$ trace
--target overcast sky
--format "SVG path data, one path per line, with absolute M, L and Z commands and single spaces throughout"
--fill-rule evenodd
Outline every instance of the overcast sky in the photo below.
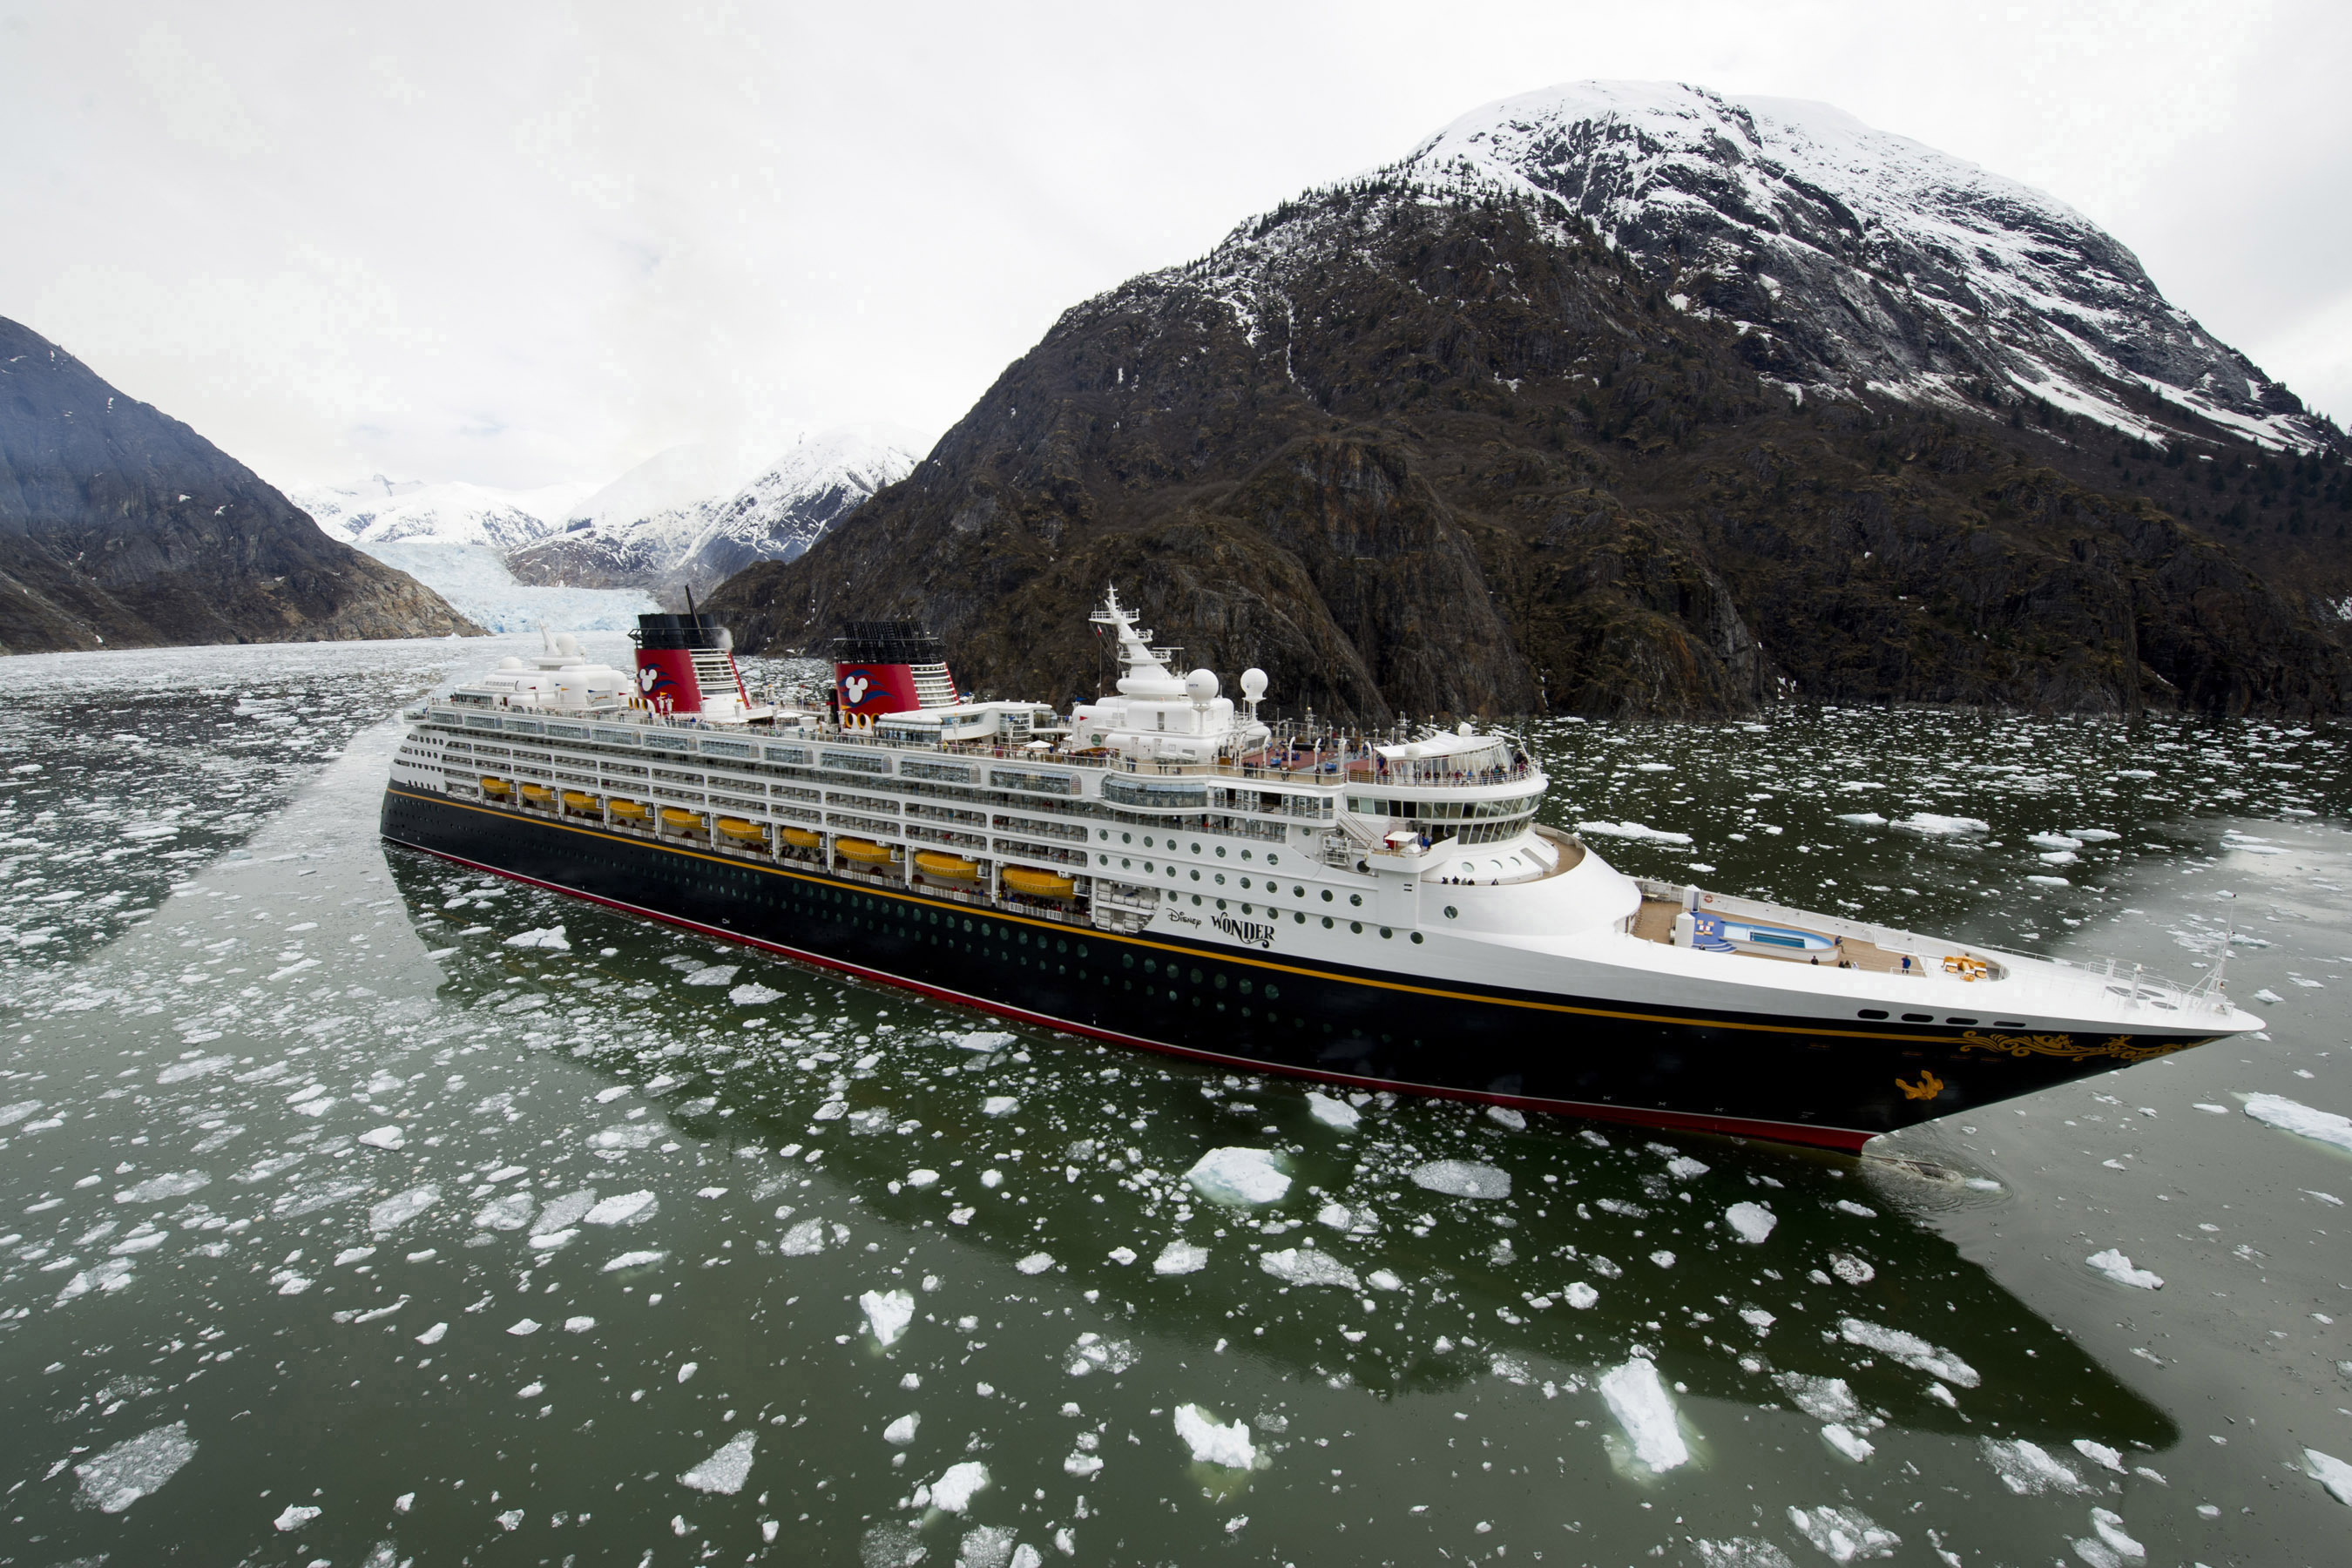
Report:
M 2046 189 L 2134 247 L 2165 292 L 2328 414 L 2352 416 L 2352 5 L 2335 3 L 1734 4 L 1233 4 L 1027 5 L 453 4 L 0 4 L 0 310 L 61 342 L 123 390 L 182 418 L 279 484 L 385 474 L 517 487 L 606 477 L 686 439 L 782 446 L 802 427 L 880 421 L 932 439 L 1068 306 L 1139 271 L 1199 255 L 1238 221 L 1299 190 L 1387 162 L 1468 109 L 1552 82 L 1587 78 L 1676 79 L 1727 91 L 1809 98 Z

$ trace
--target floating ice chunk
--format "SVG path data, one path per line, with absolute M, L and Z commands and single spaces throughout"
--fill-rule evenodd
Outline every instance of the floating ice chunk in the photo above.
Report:
M 669 1255 L 664 1250 L 638 1250 L 620 1254 L 601 1267 L 600 1272 L 608 1273 L 652 1265 L 664 1260 Z
M 2076 826 L 2065 830 L 2074 837 L 2084 843 L 2095 843 L 2115 841 L 2122 836 L 2115 831 L 2094 827 Z
M 2057 850 L 2042 853 L 2037 858 L 2041 862 L 2055 867 L 2074 864 L 2080 858 L 2071 850 Z
M 910 1413 L 894 1419 L 884 1429 L 882 1435 L 885 1441 L 894 1446 L 906 1447 L 914 1443 L 920 1420 L 919 1413 Z
M 197 1444 L 190 1436 L 185 1421 L 177 1421 L 128 1438 L 74 1466 L 83 1501 L 107 1514 L 120 1513 L 166 1484 L 196 1453 Z
M 427 1346 L 438 1343 L 446 1335 L 449 1326 L 446 1321 L 439 1321 L 414 1338 L 417 1342 Z
M 1156 1275 L 1185 1275 L 1202 1271 L 1206 1266 L 1209 1256 L 1208 1249 L 1179 1239 L 1168 1243 L 1154 1260 L 1153 1270 Z
M 2319 1450 L 2307 1447 L 2302 1451 L 2306 1473 L 2318 1481 L 2327 1492 L 2341 1503 L 2352 1507 L 2352 1465 Z
M 1259 1262 L 1263 1271 L 1295 1286 L 1335 1286 L 1353 1291 L 1361 1289 L 1360 1282 L 1355 1271 L 1326 1254 L 1313 1249 L 1294 1248 L 1260 1254 Z
M 2054 887 L 2066 887 L 2072 885 L 2068 879 L 2061 877 L 2043 875 L 2029 875 L 2023 879 L 2026 882 L 2037 885 Z
M 583 1333 L 590 1331 L 595 1327 L 597 1320 L 592 1316 L 577 1315 L 566 1318 L 562 1326 L 565 1331 L 575 1333 Z
M 2118 1568 L 2123 1562 L 2144 1562 L 2147 1556 L 2146 1547 L 2124 1531 L 2121 1516 L 2107 1509 L 2095 1507 L 2089 1511 L 2095 1540 L 2078 1540 L 2073 1542 L 2077 1556 L 2099 1568 Z
M 504 945 L 524 948 L 536 948 L 564 952 L 572 951 L 565 926 L 559 924 L 549 928 L 528 931 L 505 940 Z
M 746 983 L 733 986 L 729 994 L 730 1001 L 738 1005 L 749 1006 L 761 1005 L 781 998 L 784 994 L 754 983 Z
M 500 1196 L 484 1206 L 475 1216 L 475 1225 L 485 1230 L 508 1231 L 520 1229 L 529 1225 L 537 1209 L 536 1200 L 527 1192 L 517 1191 Z
M 2077 1451 L 2116 1474 L 2127 1473 L 2119 1451 L 2110 1447 L 2086 1438 L 2074 1440 L 2073 1446 Z
M 2090 1490 L 2074 1470 L 2028 1439 L 2002 1440 L 1985 1438 L 1980 1445 L 1984 1457 L 2008 1489 L 2020 1496 L 2039 1495 L 2053 1490 L 2071 1494 L 2084 1494 Z
M 234 1065 L 235 1058 L 224 1055 L 206 1057 L 193 1060 L 175 1062 L 160 1070 L 155 1080 L 159 1085 L 168 1085 L 210 1075 Z
M 879 1344 L 886 1348 L 895 1343 L 904 1335 L 913 1318 L 916 1304 L 913 1295 L 906 1290 L 866 1291 L 858 1299 L 869 1331 Z
M 1971 817 L 1946 816 L 1917 812 L 1894 825 L 1923 834 L 1937 836 L 1951 836 L 1990 832 L 1990 823 Z
M 708 1493 L 735 1495 L 744 1488 L 752 1461 L 758 1434 L 751 1429 L 739 1432 L 708 1458 L 677 1478 L 683 1486 Z
M 117 1204 L 154 1203 L 188 1195 L 210 1184 L 212 1177 L 203 1171 L 162 1173 L 115 1193 L 112 1199 Z
M 1116 1375 L 1131 1368 L 1139 1359 L 1139 1354 L 1132 1342 L 1111 1339 L 1089 1331 L 1080 1335 L 1069 1352 L 1065 1368 L 1071 1376 L 1085 1376 L 1096 1371 L 1105 1371 Z
M 1768 1333 L 1777 1320 L 1777 1315 L 1760 1307 L 1748 1306 L 1739 1309 L 1738 1315 L 1741 1320 L 1756 1330 L 1760 1337 Z
M 839 1120 L 847 1113 L 846 1100 L 837 1098 L 824 1101 L 813 1114 L 812 1119 L 820 1122 Z
M 1679 1414 L 1651 1360 L 1637 1356 L 1603 1375 L 1598 1385 L 1608 1408 L 1623 1431 L 1636 1460 L 1654 1472 L 1664 1473 L 1688 1462 L 1691 1455 L 1680 1430 Z
M 663 1136 L 663 1127 L 651 1121 L 625 1121 L 600 1129 L 589 1138 L 589 1143 L 595 1149 L 624 1152 L 644 1150 Z
M 823 1221 L 808 1218 L 792 1226 L 778 1242 L 777 1249 L 780 1256 L 793 1257 L 812 1255 L 822 1251 L 826 1244 Z
M 1707 1173 L 1712 1167 L 1705 1163 L 1685 1155 L 1677 1155 L 1667 1162 L 1666 1169 L 1669 1174 L 1679 1180 L 1690 1180 Z
M 43 1108 L 44 1102 L 37 1100 L 26 1100 L 0 1107 L 0 1127 L 9 1126 L 24 1121 Z
M 1839 1199 L 1832 1205 L 1836 1211 L 1864 1218 L 1877 1218 L 1877 1211 L 1861 1204 L 1846 1199 Z
M 1097 1455 L 1081 1451 L 1075 1451 L 1065 1458 L 1063 1465 L 1066 1474 L 1084 1479 L 1100 1472 L 1105 1463 Z
M 986 1097 L 982 1107 L 982 1114 L 991 1117 L 1000 1117 L 1007 1115 L 1018 1109 L 1020 1102 L 1016 1097 L 1002 1095 Z
M 509 1327 L 506 1331 L 511 1335 L 524 1337 L 536 1333 L 541 1326 L 537 1321 L 525 1317 Z
M 1444 1160 L 1420 1163 L 1409 1173 L 1413 1184 L 1425 1189 L 1454 1196 L 1484 1199 L 1506 1199 L 1512 1190 L 1510 1174 L 1496 1166 L 1470 1162 Z
M 2270 987 L 2262 987 L 2253 994 L 2255 1000 L 2275 1005 L 2283 1002 L 2284 998 Z
M 950 1513 L 962 1514 L 968 1511 L 976 1494 L 991 1485 L 991 1477 L 986 1466 L 978 1460 L 966 1460 L 951 1466 L 929 1486 L 929 1504 Z
M 1579 1310 L 1589 1310 L 1596 1304 L 1599 1299 L 1599 1291 L 1586 1281 L 1576 1281 L 1568 1285 L 1561 1295 L 1570 1307 Z
M 1290 1177 L 1278 1167 L 1274 1155 L 1266 1150 L 1230 1146 L 1214 1149 L 1202 1155 L 1185 1174 L 1185 1180 L 1206 1196 L 1221 1202 L 1244 1205 L 1269 1204 L 1283 1197 L 1290 1187 Z
M 530 1225 L 530 1229 L 536 1235 L 547 1234 L 574 1226 L 597 1205 L 597 1194 L 594 1188 L 583 1188 L 549 1201 Z
M 1306 1095 L 1308 1109 L 1314 1119 L 1327 1126 L 1342 1131 L 1354 1129 L 1360 1122 L 1360 1111 L 1343 1100 L 1310 1089 Z
M 1578 830 L 1582 833 L 1643 841 L 1687 846 L 1695 841 L 1688 834 L 1654 828 L 1637 822 L 1587 821 L 1577 824 Z
M 1488 1105 L 1486 1110 L 1486 1117 L 1499 1125 L 1515 1131 L 1525 1131 L 1527 1125 L 1526 1116 L 1515 1108 L 1500 1105 Z
M 1836 820 L 1852 825 L 1864 826 L 1878 826 L 1886 825 L 1887 819 L 1881 815 L 1874 812 L 1838 814 Z
M 1769 1237 L 1777 1224 L 1777 1216 L 1769 1209 L 1752 1202 L 1741 1202 L 1731 1205 L 1726 1210 L 1725 1218 L 1743 1242 L 1761 1245 Z
M 940 1173 L 927 1168 L 919 1168 L 910 1172 L 906 1179 L 906 1185 L 916 1188 L 923 1188 L 935 1184 L 940 1179 Z
M 2192 1108 L 2203 1112 L 2220 1115 L 2228 1115 L 2228 1107 L 2206 1102 L 2195 1102 Z
M 1365 1277 L 1365 1284 L 1371 1289 L 1385 1291 L 1397 1291 L 1404 1289 L 1404 1281 L 1396 1274 L 1388 1268 L 1380 1268 L 1372 1271 Z
M 1123 1246 L 1119 1246 L 1108 1250 L 1108 1257 L 1123 1267 L 1130 1265 L 1139 1257 L 1132 1248 Z
M 1024 1275 L 1036 1275 L 1048 1270 L 1055 1267 L 1055 1260 L 1050 1253 L 1041 1251 L 1024 1257 L 1015 1263 L 1016 1270 Z
M 1348 1207 L 1335 1203 L 1327 1204 L 1318 1211 L 1317 1219 L 1318 1223 L 1334 1229 L 1344 1231 L 1349 1228 L 1353 1216 Z
M 2161 1289 L 2164 1283 L 2162 1279 L 2151 1271 L 2135 1268 L 2130 1259 L 2116 1249 L 2111 1248 L 2089 1257 L 2084 1260 L 2088 1266 L 2117 1283 L 2149 1290 Z
M 113 1292 L 126 1287 L 132 1279 L 132 1264 L 127 1259 L 114 1258 L 76 1273 L 58 1292 L 54 1302 L 59 1305 L 94 1291 L 102 1294 Z
M 1874 1452 L 1874 1445 L 1844 1425 L 1838 1423 L 1829 1423 L 1821 1427 L 1821 1434 L 1825 1443 L 1845 1458 L 1857 1463 L 1865 1462 Z
M 984 1053 L 996 1051 L 1014 1043 L 1016 1037 L 1011 1033 L 1000 1031 L 972 1031 L 950 1037 L 950 1042 L 960 1047 L 967 1050 Z
M 1255 1467 L 1257 1457 L 1247 1422 L 1238 1419 L 1228 1426 L 1219 1426 L 1213 1415 L 1195 1403 L 1177 1406 L 1172 1418 L 1176 1434 L 1187 1446 L 1196 1462 L 1245 1470 Z
M 635 1224 L 656 1214 L 658 1206 L 656 1195 L 647 1189 L 617 1195 L 595 1203 L 581 1216 L 589 1224 L 607 1226 Z
M 1860 1424 L 1866 1415 L 1845 1380 L 1790 1372 L 1778 1374 L 1775 1379 L 1803 1413 L 1819 1421 Z
M 404 1147 L 405 1142 L 404 1131 L 397 1124 L 388 1124 L 362 1132 L 356 1141 L 361 1144 L 386 1151 L 395 1151 Z
M 1659 1249 L 1652 1252 L 1649 1256 L 1649 1259 L 1654 1265 L 1662 1268 L 1671 1268 L 1676 1264 L 1676 1256 L 1672 1250 Z
M 321 1515 L 322 1510 L 317 1506 L 300 1505 L 289 1505 L 273 1521 L 275 1528 L 281 1532 L 290 1532 L 303 1527 Z
M 2268 1125 L 2352 1152 L 2352 1120 L 2338 1114 L 2319 1110 L 2273 1094 L 2260 1093 L 2248 1096 L 2243 1103 L 2246 1114 Z
M 1793 1563 L 1779 1546 L 1769 1541 L 1759 1538 L 1732 1538 L 1723 1541 L 1698 1540 L 1693 1543 L 1701 1568 L 1794 1568 Z
M 710 965 L 698 968 L 683 975 L 681 984 L 692 986 L 709 987 L 730 985 L 741 965 Z
M 1830 1260 L 1832 1272 L 1841 1280 L 1850 1285 L 1861 1285 L 1868 1283 L 1875 1278 L 1874 1267 L 1862 1259 L 1846 1254 L 1831 1254 Z
M 2082 838 L 2054 832 L 2043 832 L 2027 835 L 2027 841 L 2040 848 L 2053 851 L 2069 851 L 2081 848 L 2084 842 Z
M 1960 1388 L 1975 1388 L 1981 1383 L 1980 1373 L 1958 1356 L 1906 1332 L 1850 1317 L 1840 1320 L 1839 1333 L 1847 1342 L 1868 1348 Z
M 1807 1541 L 1841 1565 L 1860 1559 L 1889 1558 L 1900 1542 L 1900 1536 L 1881 1528 L 1861 1512 L 1824 1504 L 1809 1511 L 1790 1506 L 1787 1511 L 1790 1522 Z

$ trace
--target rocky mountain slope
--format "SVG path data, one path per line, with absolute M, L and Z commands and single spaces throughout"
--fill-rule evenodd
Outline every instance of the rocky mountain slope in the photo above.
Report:
M 992 689 L 1066 700 L 1093 691 L 1098 658 L 1083 616 L 1110 579 L 1190 660 L 1270 670 L 1276 701 L 1357 720 L 1462 712 L 1730 713 L 1772 698 L 1961 702 L 2124 713 L 2146 708 L 2341 713 L 2352 697 L 2345 525 L 2352 506 L 2341 435 L 2164 300 L 2123 247 L 2051 199 L 1815 106 L 1738 105 L 1696 89 L 1600 85 L 1554 89 L 1470 115 L 1391 166 L 1246 222 L 1201 261 L 1139 278 L 1066 313 L 902 482 L 886 489 L 801 561 L 750 567 L 712 600 L 751 647 L 814 647 L 844 618 L 912 615 L 948 636 L 960 678 Z
M 68 354 L 21 324 L 0 319 L 0 649 L 16 652 L 85 647 L 436 636 L 480 630 L 414 579 L 328 536 L 277 490 L 182 423 L 118 392 Z
M 910 472 L 916 459 L 898 442 L 867 429 L 841 429 L 808 435 L 747 480 L 731 481 L 713 493 L 709 465 L 693 453 L 666 452 L 573 508 L 561 530 L 509 553 L 517 580 L 530 584 L 642 588 L 677 597 L 686 584 L 706 588 L 757 562 L 793 560 L 876 491 Z

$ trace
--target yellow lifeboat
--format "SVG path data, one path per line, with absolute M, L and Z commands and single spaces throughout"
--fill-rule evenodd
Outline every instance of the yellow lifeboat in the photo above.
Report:
M 890 847 L 863 839 L 844 837 L 835 840 L 835 849 L 845 858 L 855 861 L 868 863 L 887 863 L 892 857 L 893 852 Z
M 814 830 L 788 826 L 780 829 L 782 838 L 784 843 L 797 848 L 813 848 L 817 847 L 820 841 L 820 835 Z
M 593 795 L 577 791 L 564 791 L 562 799 L 567 809 L 593 815 L 598 811 L 598 801 Z
M 1029 895 L 1065 898 L 1073 895 L 1075 884 L 1072 877 L 1020 867 L 1007 867 L 1002 874 L 1004 885 L 1015 891 Z
M 522 798 L 530 804 L 542 806 L 551 804 L 555 797 L 555 792 L 548 786 L 525 782 L 520 787 Z
M 722 816 L 717 819 L 716 826 L 719 833 L 731 839 L 752 843 L 764 843 L 766 835 L 762 826 L 742 819 Z
M 642 823 L 649 819 L 651 814 L 647 805 L 630 800 L 615 798 L 608 802 L 610 815 L 616 819 L 632 822 Z
M 481 792 L 488 796 L 506 796 L 509 789 L 509 782 L 501 777 L 482 776 L 479 782 Z
M 675 807 L 663 807 L 660 814 L 662 824 L 672 829 L 682 832 L 702 832 L 706 826 L 700 814 Z
M 971 859 L 940 851 L 921 851 L 915 856 L 917 868 L 931 876 L 957 879 L 971 879 L 978 875 L 979 864 Z

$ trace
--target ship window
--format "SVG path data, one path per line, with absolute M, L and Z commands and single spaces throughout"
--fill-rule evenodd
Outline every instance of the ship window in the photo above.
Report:
M 1268 1001 L 1278 1000 L 1280 995 L 1278 986 L 1272 983 L 1268 983 L 1265 987 L 1265 995 Z
M 1267 865 L 1274 866 L 1278 865 L 1278 856 L 1270 852 L 1267 858 Z M 1247 852 L 1244 851 L 1246 857 Z
M 1361 923 L 1357 921 L 1350 921 L 1351 931 L 1356 934 L 1361 934 L 1363 928 Z
M 1191 879 L 1197 880 L 1201 880 L 1201 872 L 1196 868 L 1192 870 L 1190 874 Z
M 1241 858 L 1247 861 L 1253 858 L 1253 852 L 1247 848 L 1244 848 L 1241 852 Z
M 1121 837 L 1121 842 L 1132 844 L 1133 840 L 1133 837 L 1131 833 L 1122 832 Z
M 1245 995 L 1254 994 L 1255 988 L 1255 984 L 1250 978 L 1242 978 L 1237 983 L 1240 992 Z
M 1458 918 L 1458 910 L 1453 906 L 1446 906 L 1444 910 L 1445 917 L 1449 919 Z
M 1322 924 L 1325 929 L 1332 929 L 1334 922 L 1332 917 L 1327 916 L 1322 918 Z
M 1245 889 L 1252 888 L 1253 884 L 1251 879 L 1244 877 L 1240 879 L 1240 886 Z
M 1413 931 L 1411 936 L 1412 942 L 1418 944 L 1423 942 L 1423 932 Z
M 1303 910 L 1301 911 L 1294 911 L 1294 920 L 1296 923 L 1305 923 L 1307 918 Z
M 1226 847 L 1220 846 L 1215 848 L 1215 855 L 1219 858 L 1224 858 L 1227 853 Z
M 1191 983 L 1194 984 L 1202 984 L 1203 979 L 1202 972 L 1196 968 L 1190 971 L 1188 978 Z
M 1121 955 L 1122 966 L 1132 969 L 1135 963 L 1135 955 L 1131 952 L 1126 952 Z
M 1382 939 L 1391 939 L 1392 935 L 1391 928 L 1381 927 L 1379 933 Z
M 1979 1020 L 1973 1017 L 1966 1017 L 1951 1016 L 1944 1020 L 1948 1024 L 1955 1025 L 1972 1026 L 1978 1024 Z
M 1902 1016 L 1905 1022 L 1933 1022 L 1933 1015 L 1907 1013 Z
M 1156 973 L 1158 970 L 1157 960 L 1147 958 L 1144 962 L 1144 968 L 1147 973 Z
M 1197 855 L 1202 852 L 1202 847 L 1199 843 L 1195 842 L 1190 846 L 1190 852 Z
M 1322 891 L 1321 896 L 1323 901 L 1332 901 L 1334 897 L 1333 893 L 1330 889 L 1327 889 Z
M 1216 989 L 1223 990 L 1226 988 L 1228 984 L 1227 976 L 1222 972 L 1213 976 L 1213 984 Z

